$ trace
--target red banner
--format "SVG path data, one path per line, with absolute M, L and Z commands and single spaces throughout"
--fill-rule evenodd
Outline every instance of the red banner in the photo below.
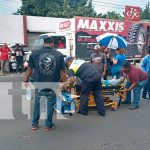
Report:
M 125 9 L 125 13 L 124 20 L 127 21 L 140 21 L 140 11 L 141 11 L 140 7 L 128 6 L 126 6 Z

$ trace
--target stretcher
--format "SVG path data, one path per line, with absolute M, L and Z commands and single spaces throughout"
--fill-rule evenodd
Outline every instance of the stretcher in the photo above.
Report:
M 102 88 L 102 94 L 104 98 L 104 105 L 106 108 L 109 107 L 112 109 L 110 110 L 117 110 L 118 106 L 120 106 L 122 100 L 126 98 L 126 90 L 124 86 L 124 84 L 120 84 L 116 86 L 112 86 L 108 85 L 110 86 L 103 85 Z M 75 99 L 76 103 L 76 105 L 77 111 L 79 109 L 80 105 L 80 86 L 75 86 L 74 92 L 75 94 L 71 96 Z M 93 95 L 91 92 L 89 95 L 89 99 L 88 106 L 90 107 L 94 107 L 96 106 Z M 109 97 L 110 95 L 114 96 L 119 100 L 117 101 L 111 100 Z

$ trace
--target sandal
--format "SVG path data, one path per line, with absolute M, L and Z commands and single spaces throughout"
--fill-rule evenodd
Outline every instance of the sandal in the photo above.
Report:
M 43 129 L 47 132 L 48 132 L 52 129 L 50 127 L 46 127 Z
M 33 125 L 32 128 L 32 130 L 38 130 L 38 127 L 35 125 Z

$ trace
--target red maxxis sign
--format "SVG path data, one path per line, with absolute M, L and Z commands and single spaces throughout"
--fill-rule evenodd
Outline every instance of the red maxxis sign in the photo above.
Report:
M 141 11 L 140 7 L 130 6 L 126 6 L 125 9 L 125 15 L 124 20 L 133 21 L 140 21 L 140 11 Z
M 59 30 L 62 30 L 70 28 L 71 24 L 71 21 L 69 20 L 62 22 L 59 24 Z

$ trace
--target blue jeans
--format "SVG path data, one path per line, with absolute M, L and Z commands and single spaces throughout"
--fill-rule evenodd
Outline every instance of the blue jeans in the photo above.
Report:
M 45 91 L 45 89 L 40 91 L 39 92 L 36 88 L 35 93 L 35 100 L 34 107 L 33 116 L 32 125 L 37 125 L 39 123 L 40 115 L 40 101 L 42 96 L 45 96 L 47 99 L 47 118 L 45 120 L 45 126 L 47 127 L 51 127 L 52 123 L 53 123 L 52 121 L 54 109 L 54 107 L 56 100 L 56 96 L 54 92 L 55 91 L 53 91 L 49 89 L 49 91 Z
M 118 80 L 121 76 L 121 68 L 122 67 L 113 65 L 112 68 L 112 77 L 116 76 L 116 77 Z
M 140 96 L 141 94 L 141 89 L 146 85 L 147 81 L 148 80 L 144 80 L 144 81 L 139 82 L 137 86 L 133 89 L 133 105 L 137 107 L 139 107 Z M 126 101 L 127 103 L 131 103 L 131 92 L 130 90 L 127 94 Z M 130 87 L 132 83 L 131 83 L 128 81 L 127 80 L 125 87 L 128 88 Z
M 150 98 L 150 74 L 148 77 L 148 81 L 146 85 L 145 85 L 143 90 L 142 97 L 146 97 L 148 92 L 149 97 L 147 98 Z

